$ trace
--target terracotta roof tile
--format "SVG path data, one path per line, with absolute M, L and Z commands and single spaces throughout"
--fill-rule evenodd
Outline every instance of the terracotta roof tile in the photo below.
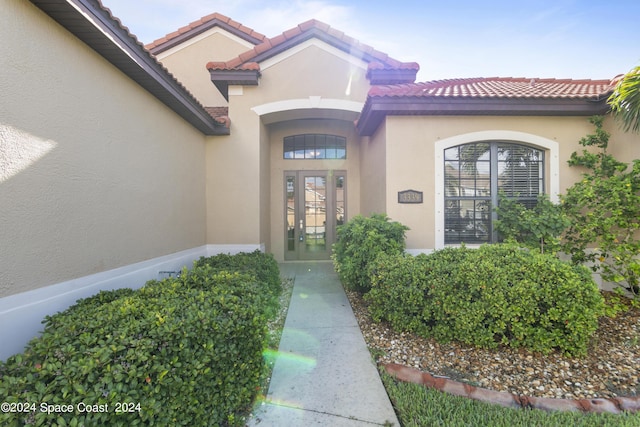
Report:
M 230 124 L 230 120 L 228 114 L 228 107 L 204 107 L 207 113 L 218 123 L 223 125 L 228 128 Z
M 295 27 L 286 31 L 281 35 L 283 35 L 285 39 L 290 39 L 298 35 L 302 34 L 303 31 L 302 31 L 300 27 Z
M 388 55 L 358 41 L 346 35 L 341 31 L 334 29 L 327 24 L 317 20 L 312 19 L 269 39 L 265 38 L 262 43 L 257 45 L 252 49 L 242 54 L 236 59 L 227 62 L 228 66 L 227 70 L 237 69 L 242 64 L 248 62 L 255 62 L 258 55 L 262 59 L 269 56 L 269 51 L 273 51 L 273 55 L 279 53 L 278 47 L 289 41 L 294 40 L 308 32 L 316 30 L 337 41 L 341 44 L 352 47 L 349 51 L 358 50 L 370 59 L 382 63 L 379 69 L 386 69 L 390 70 L 394 69 L 415 70 L 419 69 L 418 63 L 406 63 L 390 58 Z M 218 70 L 222 70 L 219 63 L 209 63 L 206 68 Z M 209 68 L 210 65 L 216 68 Z
M 370 97 L 464 97 L 481 98 L 597 98 L 608 95 L 614 87 L 614 80 L 588 80 L 554 79 L 498 77 L 476 78 L 442 80 L 420 83 L 372 86 L 369 93 Z M 378 67 L 378 64 L 372 63 L 369 67 Z
M 245 26 L 238 22 L 233 20 L 226 16 L 216 12 L 203 17 L 177 30 L 146 45 L 145 47 L 150 50 L 157 48 L 169 42 L 183 34 L 193 31 L 196 32 L 199 28 L 207 25 L 215 20 L 237 30 L 239 32 L 250 38 L 262 42 L 267 38 L 262 34 L 257 32 L 250 28 Z
M 260 44 L 255 47 L 255 52 L 258 54 L 262 53 L 267 51 L 273 47 L 269 40 L 268 40 L 263 43 Z

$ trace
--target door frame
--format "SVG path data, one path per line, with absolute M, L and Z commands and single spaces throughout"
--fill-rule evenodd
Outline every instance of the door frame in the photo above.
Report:
M 284 212 L 283 216 L 284 230 L 284 261 L 305 260 L 329 260 L 332 252 L 332 246 L 336 238 L 337 214 L 336 216 L 338 190 L 337 183 L 338 177 L 342 177 L 342 187 L 341 202 L 343 211 L 341 216 L 346 219 L 346 193 L 347 189 L 346 178 L 347 174 L 346 170 L 336 170 L 328 169 L 324 170 L 284 170 L 282 184 L 284 196 Z M 323 176 L 325 180 L 326 221 L 325 226 L 325 239 L 326 245 L 325 250 L 316 252 L 306 252 L 304 242 L 304 234 L 301 241 L 300 219 L 302 221 L 302 228 L 306 230 L 306 216 L 300 212 L 305 212 L 304 200 L 305 194 L 304 178 L 311 176 Z M 293 236 L 290 236 L 289 220 L 289 203 L 287 183 L 289 177 L 294 177 L 294 219 Z M 290 248 L 291 242 L 295 248 Z

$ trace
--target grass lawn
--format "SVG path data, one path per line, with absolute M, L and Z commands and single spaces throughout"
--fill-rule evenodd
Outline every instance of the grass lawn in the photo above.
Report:
M 525 410 L 506 408 L 469 399 L 450 395 L 415 384 L 399 382 L 382 371 L 381 377 L 395 409 L 402 427 L 444 426 L 449 427 L 487 426 L 496 427 L 564 427 L 568 426 L 577 427 L 640 427 L 640 413 L 620 415 L 608 414 L 588 414 L 569 412 L 549 412 L 538 410 Z

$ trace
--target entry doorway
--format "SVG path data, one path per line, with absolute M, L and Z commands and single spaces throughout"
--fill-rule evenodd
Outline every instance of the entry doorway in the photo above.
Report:
M 346 217 L 346 172 L 329 170 L 319 171 L 303 171 L 286 171 L 284 178 L 285 204 L 285 260 L 330 260 L 331 249 L 336 237 L 336 226 L 343 224 Z

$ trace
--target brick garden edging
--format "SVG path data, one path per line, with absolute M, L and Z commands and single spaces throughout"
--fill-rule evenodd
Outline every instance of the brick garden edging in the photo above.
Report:
M 575 411 L 618 414 L 624 411 L 633 412 L 640 412 L 640 397 L 626 397 L 579 399 L 566 399 L 540 398 L 495 391 L 478 387 L 444 378 L 436 377 L 426 372 L 399 364 L 392 363 L 383 365 L 386 372 L 400 381 L 418 384 L 454 395 L 512 408 L 526 408 L 550 411 Z

